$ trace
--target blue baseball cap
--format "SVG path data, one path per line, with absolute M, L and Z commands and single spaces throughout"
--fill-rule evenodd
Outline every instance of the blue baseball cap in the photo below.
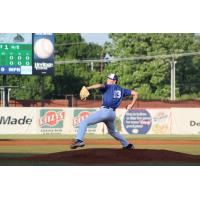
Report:
M 109 78 L 109 79 L 118 81 L 118 76 L 116 74 L 112 73 L 110 74 L 109 74 L 107 78 Z

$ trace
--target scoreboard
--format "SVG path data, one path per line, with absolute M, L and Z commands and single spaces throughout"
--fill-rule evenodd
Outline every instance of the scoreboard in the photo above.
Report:
M 9 33 L 11 34 L 5 33 L 7 34 L 0 34 L 0 74 L 12 74 L 27 75 L 31 75 L 32 73 L 32 44 L 33 46 L 32 39 L 32 33 L 20 33 L 22 34 L 14 33 Z
M 10 75 L 8 74 L 15 75 L 50 75 L 54 74 L 54 34 L 52 33 L 0 33 L 0 75 Z

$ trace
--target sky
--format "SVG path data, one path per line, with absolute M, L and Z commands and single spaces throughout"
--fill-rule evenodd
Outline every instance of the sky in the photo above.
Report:
M 108 33 L 81 33 L 82 36 L 86 41 L 87 42 L 99 43 L 97 44 L 102 45 L 107 41 L 111 41 L 110 40 L 108 36 Z

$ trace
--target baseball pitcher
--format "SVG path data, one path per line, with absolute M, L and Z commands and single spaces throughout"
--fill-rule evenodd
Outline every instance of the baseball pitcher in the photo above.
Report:
M 138 95 L 136 91 L 123 88 L 118 85 L 117 84 L 118 80 L 118 76 L 115 74 L 109 74 L 107 78 L 107 83 L 103 84 L 97 84 L 87 87 L 83 86 L 83 87 L 80 92 L 80 96 L 81 100 L 86 100 L 86 99 L 89 95 L 90 94 L 88 90 L 96 89 L 100 89 L 101 93 L 103 94 L 103 98 L 102 105 L 99 111 L 92 113 L 89 117 L 82 121 L 81 121 L 79 129 L 76 136 L 76 140 L 74 142 L 71 146 L 71 149 L 74 149 L 85 146 L 84 141 L 84 137 L 87 127 L 94 124 L 101 122 L 104 122 L 107 127 L 109 134 L 112 136 L 121 143 L 123 149 L 134 149 L 134 148 L 133 144 L 129 143 L 126 139 L 115 130 L 115 120 L 116 116 L 115 111 L 119 106 L 123 98 L 124 97 L 133 95 L 133 99 L 131 104 L 127 105 L 127 109 L 132 109 L 138 97 Z

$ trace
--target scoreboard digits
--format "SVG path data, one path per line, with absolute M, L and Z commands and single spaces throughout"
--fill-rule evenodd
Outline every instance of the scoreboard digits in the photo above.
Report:
M 0 48 L 2 51 L 1 50 L 0 62 L 0 66 L 19 66 L 23 65 L 30 66 L 31 64 L 31 59 L 32 55 L 30 54 L 33 52 L 22 51 L 19 46 L 20 45 L 12 45 L 10 46 L 6 45 L 2 45 L 1 43 Z M 20 51 L 16 51 L 16 49 L 18 50 Z M 8 52 L 5 52 L 6 51 Z

